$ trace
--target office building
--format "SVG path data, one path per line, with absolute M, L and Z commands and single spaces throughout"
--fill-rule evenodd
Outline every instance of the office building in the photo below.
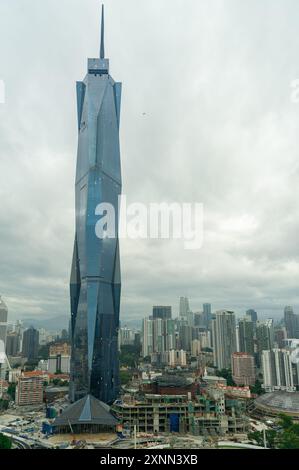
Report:
M 8 309 L 4 301 L 0 295 L 0 341 L 3 341 L 5 348 L 6 343 L 7 327 Z
M 284 321 L 287 333 L 287 338 L 299 338 L 299 315 L 295 314 L 292 307 L 290 306 L 286 306 L 284 310 Z
M 198 338 L 200 341 L 201 345 L 201 349 L 208 348 L 210 349 L 211 347 L 211 332 L 209 331 L 199 331 L 198 334 Z
M 203 306 L 203 319 L 205 328 L 209 328 L 210 323 L 212 318 L 211 305 L 210 303 L 204 303 Z
M 191 351 L 192 341 L 194 339 L 198 339 L 193 336 L 193 327 L 188 325 L 181 325 L 179 329 L 179 334 L 180 348 L 184 350 L 189 352 Z
M 285 344 L 285 340 L 287 339 L 287 335 L 286 328 L 284 327 L 280 328 L 276 328 L 274 331 L 274 343 L 275 348 L 282 349 L 284 348 Z
M 221 310 L 216 312 L 215 316 L 215 320 L 212 320 L 213 354 L 214 352 L 214 364 L 219 370 L 224 369 L 231 369 L 231 356 L 236 350 L 236 325 L 235 314 L 231 311 Z
M 236 352 L 232 354 L 232 376 L 234 381 L 237 385 L 248 386 L 255 384 L 255 364 L 253 355 L 249 354 L 246 352 Z
M 159 319 L 157 318 L 164 319 L 171 319 L 172 315 L 172 307 L 170 306 L 154 306 L 153 309 L 153 319 Z
M 240 319 L 238 326 L 239 326 L 238 330 L 239 340 L 239 348 L 238 348 L 240 352 L 249 353 L 250 355 L 254 355 L 254 323 L 247 317 L 241 320 Z
M 187 297 L 180 297 L 179 308 L 179 315 L 180 319 L 187 321 L 187 315 L 190 310 L 189 303 L 189 301 Z
M 193 341 L 192 339 L 191 350 L 191 355 L 194 357 L 198 357 L 200 355 L 201 351 L 201 343 L 199 339 L 194 339 Z
M 118 234 L 119 218 L 119 198 L 122 186 L 121 175 L 119 130 L 120 122 L 121 84 L 114 81 L 109 72 L 109 60 L 105 58 L 104 41 L 104 14 L 102 10 L 100 58 L 88 59 L 88 70 L 84 81 L 77 83 L 78 139 L 77 169 L 76 176 L 76 229 L 70 285 L 71 309 L 71 332 L 72 344 L 70 398 L 73 403 L 88 394 L 106 403 L 112 402 L 118 395 L 120 386 L 119 370 L 118 334 L 121 287 L 119 244 Z M 100 207 L 101 203 L 113 208 L 112 220 L 108 220 L 109 216 Z
M 257 354 L 257 364 L 259 368 L 261 365 L 261 359 L 262 351 L 269 350 L 273 349 L 274 345 L 274 327 L 272 318 L 264 321 L 257 321 L 256 332 Z
M 153 320 L 152 320 L 148 318 L 144 318 L 142 324 L 142 356 L 144 357 L 148 357 L 154 352 L 153 349 Z
M 258 318 L 257 312 L 253 309 L 248 309 L 246 312 L 246 316 L 255 324 L 257 322 Z
M 9 356 L 16 357 L 20 351 L 20 338 L 19 334 L 15 332 L 10 332 L 12 333 L 8 333 L 6 339 L 6 352 L 7 356 Z
M 62 340 L 68 341 L 69 339 L 69 334 L 67 330 L 66 329 L 62 329 L 61 334 L 61 336 L 60 336 Z
M 8 360 L 7 356 L 5 352 L 5 349 L 3 340 L 0 340 L 0 379 L 5 380 L 8 372 L 9 372 L 10 368 L 10 364 Z
M 175 324 L 174 320 L 170 319 L 164 320 L 160 318 L 144 318 L 142 326 L 142 353 L 143 357 L 151 356 L 154 353 L 159 353 L 159 354 L 167 352 L 175 348 L 176 344 L 175 335 Z
M 33 361 L 37 360 L 38 356 L 39 342 L 39 331 L 32 327 L 24 331 L 22 345 L 22 356 L 27 358 L 28 361 Z

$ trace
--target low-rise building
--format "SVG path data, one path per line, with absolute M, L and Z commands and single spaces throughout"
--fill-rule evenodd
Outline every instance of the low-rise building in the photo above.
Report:
M 250 387 L 248 386 L 241 387 L 235 386 L 227 386 L 219 383 L 216 387 L 220 390 L 224 392 L 225 395 L 237 398 L 242 398 L 249 399 L 251 398 L 251 394 Z

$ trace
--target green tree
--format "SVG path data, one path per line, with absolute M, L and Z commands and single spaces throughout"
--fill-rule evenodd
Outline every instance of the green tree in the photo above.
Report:
M 229 386 L 234 386 L 236 385 L 233 380 L 232 375 L 232 373 L 230 369 L 223 369 L 221 370 L 217 370 L 216 373 L 217 376 L 222 377 L 226 379 L 228 387 Z
M 39 347 L 38 356 L 40 360 L 47 360 L 49 356 L 49 351 L 50 345 L 51 343 L 44 345 L 42 345 Z
M 278 433 L 274 430 L 266 430 L 266 444 L 267 448 L 275 448 L 276 446 Z M 256 442 L 258 446 L 264 447 L 264 433 L 259 431 L 255 431 L 248 434 L 249 441 L 250 440 Z
M 293 421 L 291 417 L 282 413 L 279 416 L 280 419 L 278 423 L 284 430 L 287 430 L 293 427 Z
M 140 358 L 140 354 L 141 350 L 139 346 L 131 345 L 125 345 L 121 347 L 120 358 L 120 365 L 126 367 L 135 368 L 139 365 L 138 364 Z
M 149 356 L 144 357 L 142 360 L 144 363 L 151 363 L 151 357 Z
M 278 448 L 283 449 L 299 449 L 299 435 L 294 432 L 290 429 L 284 431 L 281 435 L 279 439 Z
M 1 433 L 0 434 L 0 449 L 11 449 L 12 443 L 11 439 Z
M 0 399 L 0 410 L 3 411 L 7 410 L 9 406 L 9 402 L 8 400 Z
M 9 396 L 10 396 L 12 400 L 15 400 L 16 386 L 16 384 L 14 383 L 10 383 L 8 387 L 8 388 L 7 392 Z
M 255 431 L 248 434 L 248 438 L 249 440 L 257 443 L 257 445 L 262 446 L 264 445 L 263 437 L 262 433 L 258 431 Z
M 271 448 L 288 449 L 299 449 L 299 424 L 294 424 L 292 418 L 284 414 L 280 414 L 278 424 L 282 428 L 278 432 L 274 430 L 267 430 L 266 435 L 267 447 Z M 263 433 L 258 431 L 247 434 L 249 439 L 255 441 L 259 445 L 263 445 Z
M 250 388 L 252 393 L 258 395 L 263 395 L 261 394 L 265 393 L 262 387 L 262 385 L 260 381 L 258 380 L 256 380 L 255 385 L 251 386 Z
M 132 378 L 132 374 L 128 371 L 121 370 L 120 373 L 120 379 L 121 385 L 125 385 L 130 382 L 131 378 Z

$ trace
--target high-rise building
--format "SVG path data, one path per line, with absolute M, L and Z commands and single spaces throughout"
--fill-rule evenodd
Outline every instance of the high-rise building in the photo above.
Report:
M 6 354 L 5 352 L 4 343 L 1 339 L 0 344 L 0 380 L 5 380 L 8 372 L 9 372 L 10 369 L 10 365 Z
M 189 301 L 187 297 L 180 297 L 179 310 L 179 317 L 182 319 L 187 321 L 187 315 L 190 310 L 189 303 Z
M 256 323 L 258 319 L 257 312 L 253 309 L 248 309 L 246 312 L 246 316 L 248 316 L 254 324 L 255 323 Z
M 154 351 L 153 350 L 153 320 L 152 320 L 148 318 L 144 318 L 142 324 L 142 355 L 143 357 L 147 357 L 151 355 Z
M 208 329 L 208 331 L 199 331 L 198 335 L 198 339 L 200 340 L 201 345 L 201 349 L 207 348 L 211 348 L 211 333 Z
M 142 353 L 143 357 L 151 356 L 151 354 L 156 353 L 163 353 L 175 348 L 176 344 L 175 337 L 175 324 L 174 320 L 170 319 L 152 318 L 144 318 L 142 326 Z
M 53 374 L 60 373 L 65 374 L 69 374 L 70 372 L 70 355 L 66 355 L 58 354 L 56 355 L 51 355 L 48 359 L 48 372 Z
M 191 351 L 191 355 L 194 357 L 196 357 L 200 355 L 201 351 L 201 343 L 199 339 L 194 339 L 193 341 L 192 339 Z
M 205 324 L 203 312 L 195 312 L 194 315 L 194 326 L 196 327 L 205 328 Z
M 256 332 L 257 350 L 257 364 L 260 368 L 261 364 L 261 359 L 262 351 L 269 350 L 273 349 L 274 345 L 274 325 L 272 319 L 268 319 L 268 320 L 257 322 Z
M 65 341 L 69 340 L 69 335 L 67 330 L 66 329 L 62 329 L 61 334 L 61 336 L 60 336 L 62 340 L 67 340 Z
M 245 352 L 236 352 L 232 354 L 232 375 L 234 382 L 238 385 L 242 385 L 247 386 L 254 385 L 255 381 L 255 366 L 254 359 L 253 355 L 249 354 Z
M 153 317 L 154 319 L 158 318 L 163 319 L 171 319 L 172 315 L 172 307 L 170 306 L 154 306 L 153 309 Z
M 203 318 L 205 327 L 208 328 L 211 320 L 212 319 L 211 304 L 209 303 L 204 303 L 203 306 Z
M 20 338 L 19 334 L 15 332 L 12 332 L 8 334 L 6 338 L 6 352 L 7 356 L 13 356 L 11 357 L 17 356 L 20 350 Z
M 276 328 L 274 331 L 274 337 L 275 347 L 279 349 L 283 349 L 285 345 L 285 341 L 287 337 L 287 335 L 286 328 L 284 327 L 280 328 Z
M 215 318 L 212 322 L 213 349 L 214 357 L 214 365 L 219 369 L 231 369 L 231 356 L 236 350 L 236 327 L 235 314 L 231 311 L 221 310 L 216 312 Z
M 276 390 L 296 391 L 296 387 L 294 386 L 292 366 L 291 357 L 291 352 L 286 350 L 274 349 L 270 350 L 264 350 L 262 353 L 263 386 L 266 392 L 270 392 Z
M 5 348 L 6 343 L 7 327 L 8 309 L 4 301 L 0 295 L 0 341 L 3 341 Z
M 239 335 L 239 351 L 245 353 L 249 353 L 250 355 L 254 355 L 254 324 L 248 317 L 239 321 L 239 327 L 238 331 Z
M 30 361 L 34 361 L 37 360 L 38 356 L 39 342 L 39 331 L 32 327 L 24 331 L 23 337 L 22 348 L 22 356 L 27 358 L 29 362 Z
M 182 350 L 189 351 L 191 351 L 192 345 L 192 340 L 198 338 L 194 338 L 193 333 L 193 329 L 191 326 L 187 325 L 181 325 L 179 331 L 180 346 Z
M 187 362 L 186 355 L 186 351 L 182 350 L 170 350 L 169 353 L 169 365 L 173 367 L 176 366 L 186 366 Z
M 287 305 L 284 309 L 284 320 L 288 338 L 299 338 L 299 315 L 296 315 L 293 310 L 293 307 Z
M 122 346 L 133 345 L 135 340 L 135 331 L 125 326 L 125 327 L 120 328 L 119 333 L 119 342 L 120 346 Z
M 73 402 L 89 394 L 106 403 L 110 403 L 117 397 L 120 385 L 119 380 L 118 338 L 121 285 L 118 231 L 119 219 L 119 197 L 121 193 L 121 176 L 119 130 L 120 120 L 121 84 L 114 81 L 109 72 L 109 60 L 105 58 L 104 43 L 104 14 L 102 10 L 100 58 L 88 59 L 88 70 L 84 82 L 77 82 L 78 144 L 76 182 L 76 229 L 70 286 L 71 308 L 71 332 L 72 344 L 70 398 Z M 114 209 L 114 217 L 109 224 L 106 218 L 107 207 Z M 103 216 L 99 221 L 95 214 Z M 99 209 L 101 203 L 106 207 Z

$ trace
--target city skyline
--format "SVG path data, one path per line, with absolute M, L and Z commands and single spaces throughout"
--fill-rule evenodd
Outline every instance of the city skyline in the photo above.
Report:
M 205 302 L 211 302 L 213 310 L 228 309 L 240 314 L 250 308 L 257 310 L 260 318 L 282 318 L 285 305 L 293 305 L 295 313 L 299 312 L 298 287 L 299 266 L 296 239 L 298 221 L 296 203 L 298 199 L 296 180 L 298 171 L 296 149 L 299 106 L 291 102 L 291 82 L 299 77 L 297 53 L 299 46 L 296 16 L 298 5 L 292 0 L 274 8 L 271 3 L 227 1 L 225 6 L 219 1 L 207 2 L 190 1 L 188 9 L 179 1 L 166 1 L 158 7 L 131 0 L 125 3 L 117 0 L 106 7 L 110 33 L 107 43 L 115 74 L 126 82 L 124 125 L 122 131 L 124 191 L 132 201 L 148 202 L 154 193 L 154 202 L 187 200 L 203 202 L 205 207 L 205 241 L 201 251 L 189 253 L 179 243 L 166 240 L 122 241 L 123 294 L 121 322 L 140 320 L 150 313 L 153 305 L 172 305 L 176 313 L 179 295 L 188 295 L 192 311 L 196 311 Z M 0 252 L 2 264 L 0 275 L 0 292 L 9 307 L 9 318 L 48 318 L 68 314 L 68 282 L 74 219 L 73 183 L 74 179 L 73 159 L 76 137 L 75 96 L 70 85 L 83 76 L 85 57 L 95 55 L 98 47 L 99 2 L 92 0 L 84 3 L 80 0 L 44 1 L 42 7 L 29 0 L 25 9 L 16 0 L 4 1 L 0 5 L 0 21 L 3 38 L 9 36 L 10 40 L 1 41 L 2 68 L 0 77 L 6 83 L 6 103 L 0 105 L 1 127 L 1 197 L 7 202 L 1 208 Z M 181 87 L 181 77 L 187 69 L 190 86 Z M 266 16 L 272 25 L 264 38 L 264 23 Z M 14 199 L 10 199 L 12 174 L 15 178 Z M 16 24 L 15 32 L 8 31 L 8 25 Z M 195 52 L 194 42 L 200 46 Z

